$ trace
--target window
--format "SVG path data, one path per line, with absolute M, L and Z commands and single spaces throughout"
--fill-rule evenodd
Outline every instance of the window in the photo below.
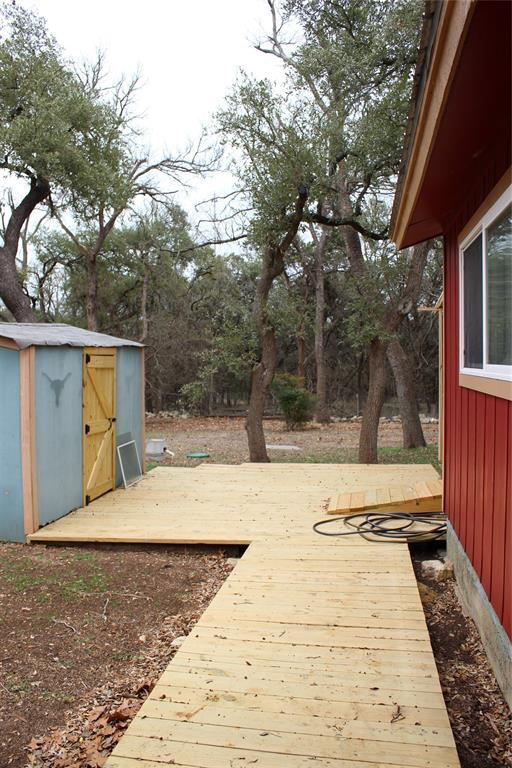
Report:
M 477 225 L 461 245 L 461 373 L 512 381 L 512 186 L 498 200 L 483 216 Z

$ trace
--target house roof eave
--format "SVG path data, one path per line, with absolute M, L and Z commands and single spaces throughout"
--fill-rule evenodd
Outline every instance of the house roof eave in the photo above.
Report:
M 443 2 L 439 0 L 427 0 L 419 54 L 414 80 L 413 93 L 407 129 L 391 219 L 391 238 L 399 249 L 409 244 L 407 236 L 415 204 L 419 194 L 436 137 L 448 94 L 462 47 L 477 0 L 460 0 L 456 2 Z M 418 241 L 434 236 L 427 228 L 417 239 Z

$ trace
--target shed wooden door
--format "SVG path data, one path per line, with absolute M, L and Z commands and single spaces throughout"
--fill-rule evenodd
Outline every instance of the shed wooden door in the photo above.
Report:
M 83 354 L 83 487 L 84 505 L 115 487 L 115 457 L 116 441 L 115 437 L 116 391 L 116 350 L 108 348 L 85 348 Z

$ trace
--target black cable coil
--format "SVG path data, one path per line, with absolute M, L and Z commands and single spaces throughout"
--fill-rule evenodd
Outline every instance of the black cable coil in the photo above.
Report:
M 324 519 L 317 522 L 313 525 L 313 529 L 316 533 L 326 536 L 342 536 L 359 535 L 369 541 L 385 540 L 396 543 L 420 541 L 431 541 L 444 538 L 446 534 L 446 517 L 443 513 L 413 514 L 402 512 L 364 512 Z M 341 521 L 354 530 L 348 531 L 332 531 L 322 530 L 326 525 Z M 410 530 L 414 523 L 422 523 L 423 530 Z M 392 521 L 403 521 L 395 527 L 388 525 Z M 359 519 L 359 523 L 354 522 Z

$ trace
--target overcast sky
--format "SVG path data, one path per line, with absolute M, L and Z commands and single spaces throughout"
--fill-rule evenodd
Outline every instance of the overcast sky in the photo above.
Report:
M 157 150 L 181 148 L 198 136 L 203 125 L 207 125 L 210 116 L 220 105 L 241 67 L 261 77 L 277 74 L 278 64 L 274 59 L 254 50 L 252 43 L 261 38 L 268 27 L 269 14 L 266 0 L 150 0 L 135 2 L 131 0 L 87 0 L 83 2 L 68 0 L 27 0 L 27 5 L 46 17 L 50 30 L 73 59 L 92 58 L 97 49 L 105 50 L 112 75 L 129 74 L 141 69 L 143 85 L 136 101 L 144 115 L 143 124 L 147 134 L 147 143 Z M 209 184 L 195 193 L 195 197 L 212 192 Z

